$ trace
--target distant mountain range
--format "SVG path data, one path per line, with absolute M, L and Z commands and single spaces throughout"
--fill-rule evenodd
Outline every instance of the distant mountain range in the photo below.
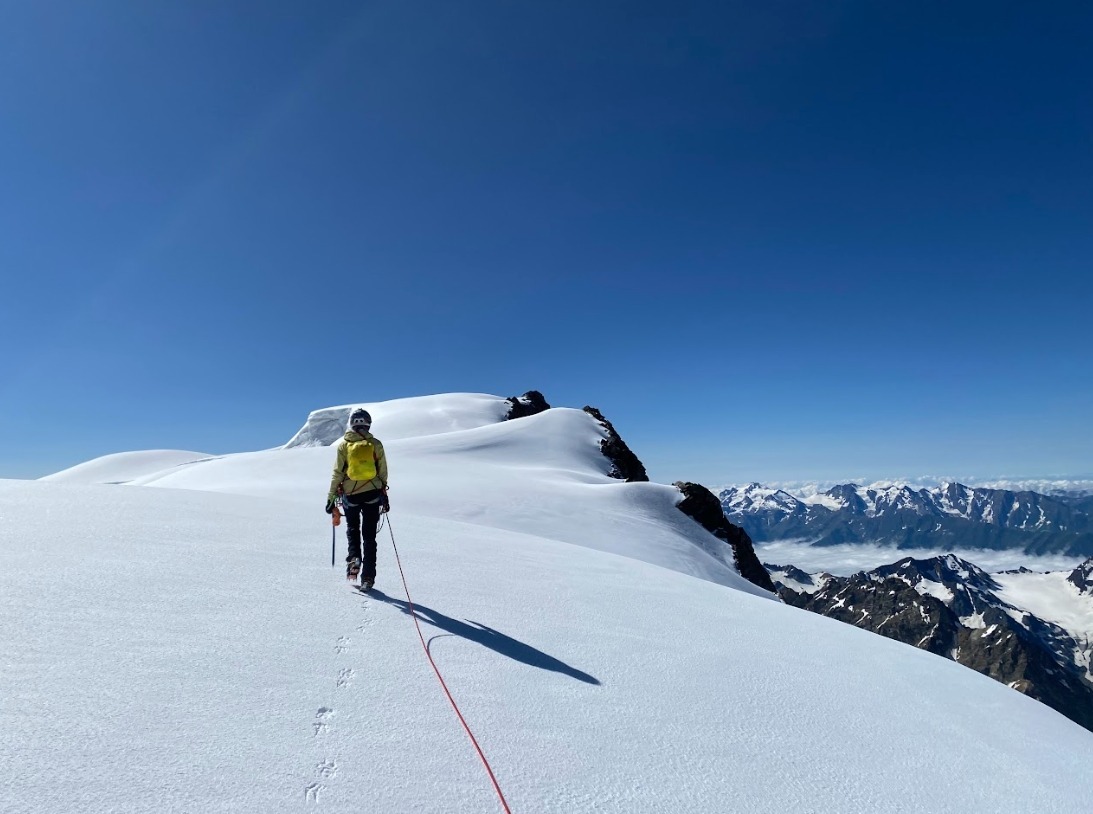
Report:
M 1070 572 L 1040 574 L 1025 569 L 993 575 L 954 555 L 924 559 L 905 558 L 897 563 L 847 577 L 805 573 L 795 567 L 765 564 L 785 602 L 941 655 L 989 676 L 1046 704 L 1093 731 L 1093 557 Z
M 1030 554 L 1060 554 L 1085 557 L 1093 555 L 1093 496 L 1082 492 L 1048 495 L 1035 492 L 970 487 L 954 482 L 931 488 L 914 488 L 907 485 L 867 486 L 846 483 L 805 498 L 757 484 L 721 490 L 719 497 L 727 519 L 745 529 L 755 542 L 782 540 L 804 540 L 820 546 L 850 543 L 871 543 L 907 549 L 940 548 L 1020 549 Z

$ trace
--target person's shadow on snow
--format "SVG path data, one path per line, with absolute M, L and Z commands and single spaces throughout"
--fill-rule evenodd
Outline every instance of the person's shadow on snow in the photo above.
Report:
M 600 685 L 599 680 L 531 646 L 479 623 L 459 621 L 414 602 L 413 608 L 419 620 L 439 629 L 485 646 L 503 655 L 530 666 L 561 673 L 586 683 Z M 407 602 L 387 595 L 376 588 L 367 593 L 369 597 L 396 607 L 405 614 L 410 615 L 410 607 Z

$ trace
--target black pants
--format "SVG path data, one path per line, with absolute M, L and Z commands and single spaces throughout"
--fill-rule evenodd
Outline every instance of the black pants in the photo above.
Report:
M 348 551 L 347 562 L 357 558 L 362 560 L 361 578 L 366 581 L 374 581 L 376 576 L 377 542 L 376 537 L 380 514 L 379 493 L 369 492 L 362 496 L 343 496 L 343 505 L 347 527 Z M 372 498 L 373 502 L 358 502 Z

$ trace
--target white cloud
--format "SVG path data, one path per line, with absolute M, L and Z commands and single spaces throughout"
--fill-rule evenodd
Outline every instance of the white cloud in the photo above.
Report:
M 1032 556 L 1016 550 L 956 549 L 949 551 L 941 549 L 897 549 L 893 547 L 863 544 L 847 544 L 832 546 L 813 546 L 801 541 L 778 541 L 754 544 L 760 561 L 781 565 L 791 564 L 808 572 L 824 571 L 839 576 L 847 576 L 856 572 L 894 563 L 909 556 L 920 560 L 948 553 L 952 553 L 990 572 L 1016 569 L 1023 566 L 1037 572 L 1072 570 L 1084 558 L 1060 555 Z

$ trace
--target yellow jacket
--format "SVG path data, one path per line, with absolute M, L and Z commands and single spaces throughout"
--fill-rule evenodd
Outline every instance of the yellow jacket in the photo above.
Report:
M 350 429 L 337 444 L 336 459 L 327 500 L 335 498 L 340 487 L 344 495 L 359 495 L 366 492 L 385 489 L 387 485 L 388 470 L 383 444 L 369 432 L 359 433 Z M 370 480 L 357 481 L 349 477 L 347 451 L 348 443 L 366 441 L 372 445 L 376 471 L 376 477 Z

